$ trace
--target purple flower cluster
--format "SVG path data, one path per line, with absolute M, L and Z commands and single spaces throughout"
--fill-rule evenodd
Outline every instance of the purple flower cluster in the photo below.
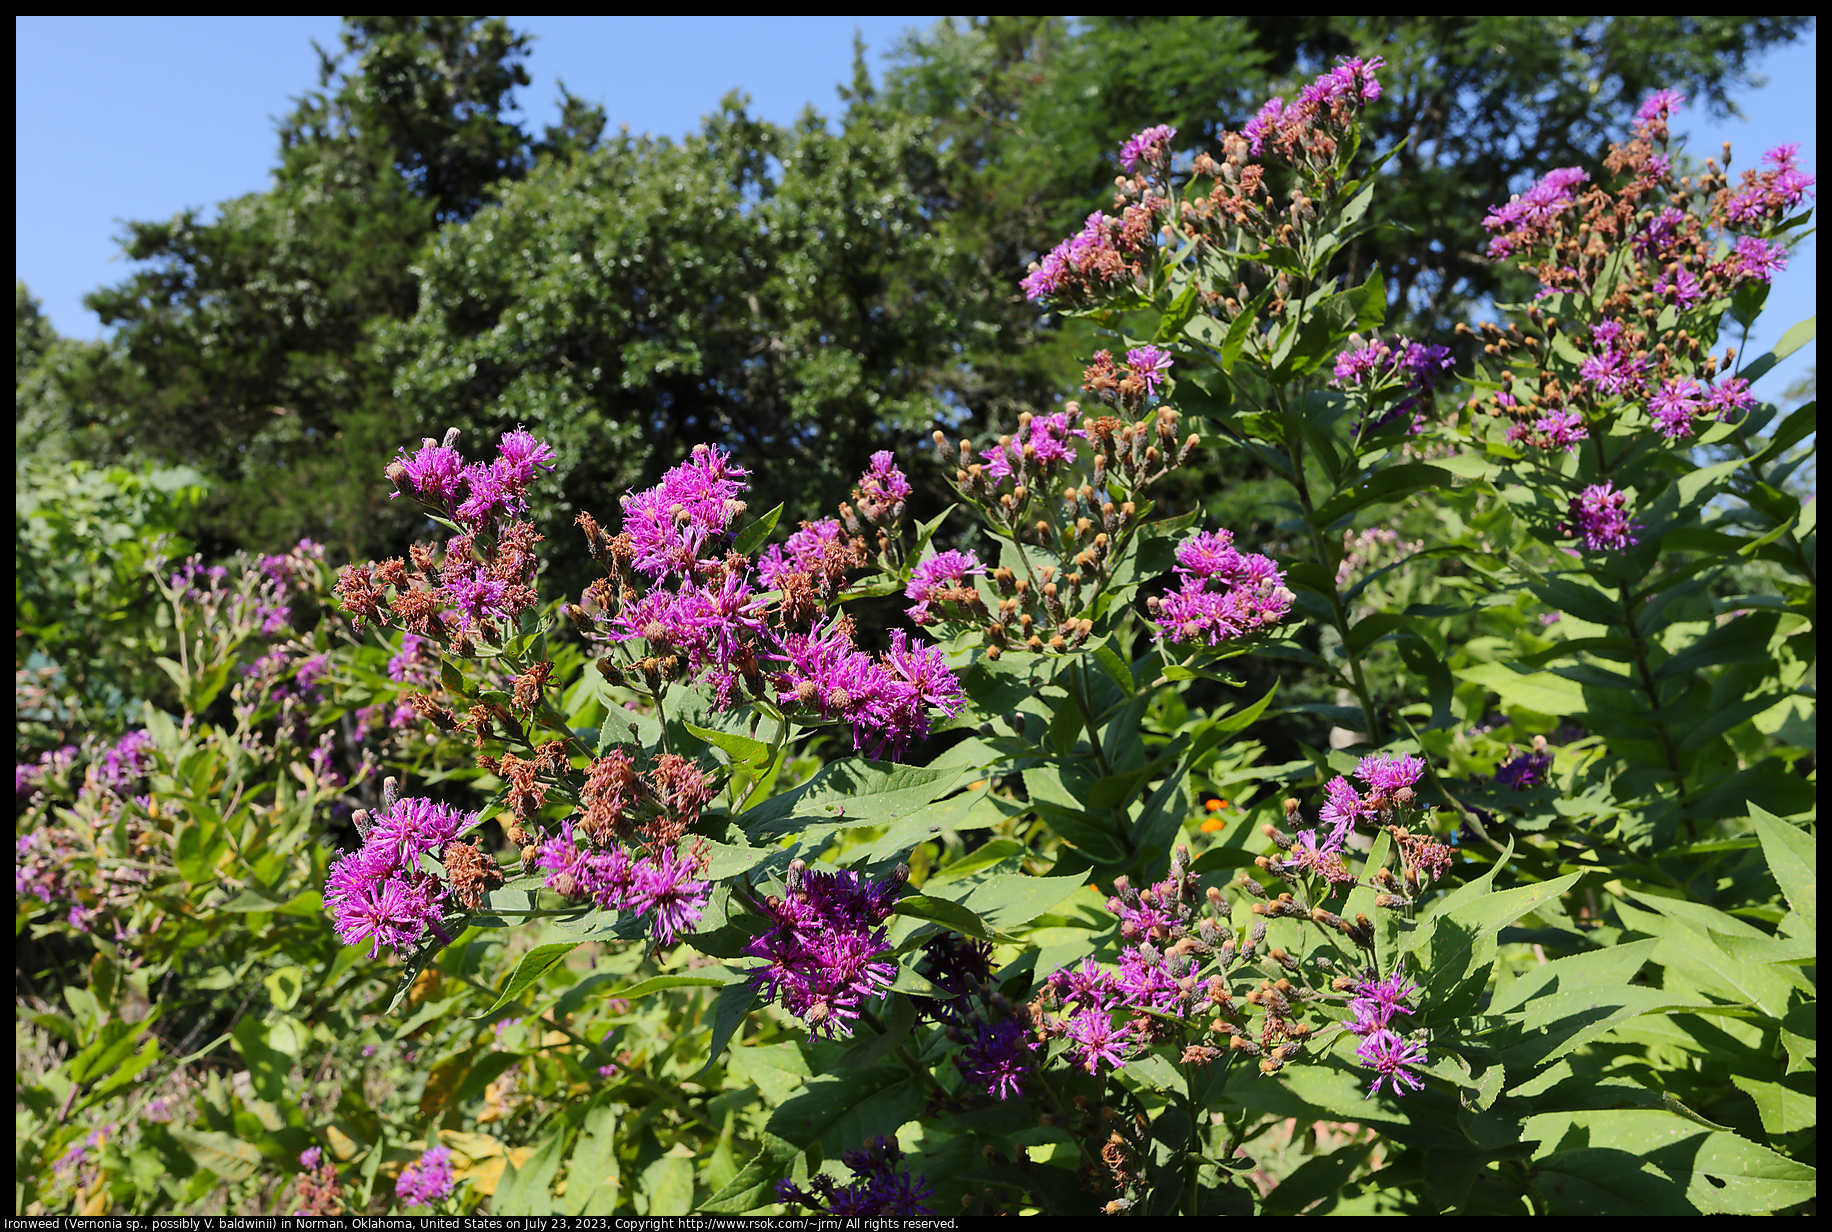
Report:
M 1205 952 L 1213 936 L 1208 922 L 1198 923 L 1193 897 L 1199 878 L 1188 871 L 1187 851 L 1179 848 L 1166 879 L 1144 889 L 1135 889 L 1126 877 L 1117 878 L 1106 908 L 1120 919 L 1120 937 L 1127 943 L 1119 952 L 1117 973 L 1103 968 L 1091 958 L 1051 973 L 1045 981 L 1046 999 L 1061 1005 L 1060 1014 L 1043 1017 L 1037 1024 L 1044 1036 L 1067 1039 L 1073 1063 L 1091 1075 L 1103 1066 L 1121 1069 L 1136 1050 L 1152 1042 L 1140 1024 L 1152 1015 L 1188 1016 L 1206 1002 L 1206 991 L 1196 979 L 1201 964 L 1189 941 L 1193 930 L 1202 934 Z M 1134 1021 L 1116 1024 L 1113 1016 L 1122 1011 L 1134 1014 Z
M 1174 361 L 1172 354 L 1150 344 L 1129 350 L 1127 354 L 1127 366 L 1132 376 L 1142 384 L 1146 397 L 1155 397 L 1167 378 L 1167 374 Z
M 653 913 L 652 934 L 665 946 L 698 924 L 711 889 L 708 883 L 694 879 L 702 861 L 665 848 L 659 857 L 644 855 L 633 857 L 612 839 L 601 847 L 581 843 L 570 818 L 557 834 L 540 842 L 536 865 L 548 873 L 546 886 L 573 900 L 590 900 L 605 910 L 628 911 L 641 915 Z
M 1337 65 L 1301 90 L 1296 105 L 1287 106 L 1282 96 L 1269 99 L 1242 131 L 1253 156 L 1259 157 L 1268 142 L 1288 157 L 1301 145 L 1308 130 L 1319 123 L 1342 128 L 1367 104 L 1380 99 L 1383 89 L 1373 74 L 1387 66 L 1380 56 L 1365 61 L 1354 57 L 1340 57 Z
M 1773 275 L 1785 269 L 1788 261 L 1788 250 L 1783 242 L 1767 240 L 1752 236 L 1743 236 L 1738 239 L 1731 252 L 1717 268 L 1734 282 L 1753 281 L 1766 284 L 1772 281 Z
M 768 961 L 751 971 L 754 988 L 828 1038 L 847 1037 L 863 1003 L 888 991 L 897 973 L 883 923 L 891 912 L 903 878 L 871 883 L 852 871 L 810 872 L 799 860 L 790 865 L 785 896 L 766 900 L 771 927 L 748 944 L 748 954 Z
M 838 519 L 829 518 L 806 523 L 789 537 L 785 544 L 771 544 L 758 558 L 758 574 L 763 585 L 771 589 L 780 589 L 788 575 L 794 573 L 810 574 L 819 582 L 824 581 L 823 569 L 831 551 L 844 545 L 844 534 Z
M 387 471 L 397 485 L 396 497 L 404 486 L 472 531 L 488 528 L 499 514 L 513 514 L 527 509 L 527 491 L 538 469 L 554 470 L 554 450 L 519 427 L 500 436 L 497 457 L 489 463 L 468 464 L 456 449 L 426 437 L 418 451 L 410 455 L 404 450 Z
M 1561 533 L 1581 538 L 1588 549 L 1595 551 L 1622 551 L 1638 542 L 1635 532 L 1642 528 L 1629 513 L 1627 494 L 1614 488 L 1611 482 L 1587 486 L 1581 494 L 1570 501 L 1566 521 L 1560 524 Z
M 1021 418 L 1017 435 L 1003 438 L 994 446 L 982 452 L 986 475 L 996 486 L 1008 477 L 1016 477 L 1018 483 L 1031 483 L 1046 478 L 1075 461 L 1078 454 L 1071 444 L 1073 438 L 1087 439 L 1088 432 L 1080 426 L 1080 411 L 1064 411 Z
M 913 567 L 911 579 L 905 590 L 905 597 L 915 601 L 905 612 L 913 622 L 920 626 L 934 623 L 936 618 L 930 609 L 930 604 L 972 591 L 972 584 L 967 578 L 986 572 L 974 552 L 950 549 L 924 558 Z
M 16 872 L 15 891 L 17 897 L 32 896 L 49 905 L 64 896 L 64 868 L 73 850 L 47 830 L 35 830 L 16 839 Z
M 1648 411 L 1664 436 L 1670 441 L 1684 439 L 1693 433 L 1693 418 L 1703 406 L 1698 381 L 1688 377 L 1666 379 L 1648 404 Z
M 775 676 L 780 703 L 818 710 L 824 717 L 844 720 L 854 728 L 854 746 L 872 758 L 900 758 L 910 745 L 929 736 L 931 708 L 953 717 L 967 701 L 938 647 L 910 638 L 901 630 L 891 631 L 889 649 L 876 658 L 854 647 L 845 624 L 838 620 L 808 634 L 783 634 L 780 657 L 787 667 Z
M 1035 265 L 1019 285 L 1031 301 L 1101 291 L 1137 274 L 1142 237 L 1130 233 L 1150 228 L 1128 227 L 1129 218 L 1115 219 L 1098 210 L 1089 215 L 1081 231 L 1058 244 Z M 1135 206 L 1127 210 L 1146 212 L 1143 207 Z
M 1805 198 L 1815 195 L 1811 190 L 1817 178 L 1800 170 L 1797 161 L 1799 143 L 1788 143 L 1770 149 L 1763 155 L 1763 168 L 1743 172 L 1741 187 L 1727 198 L 1725 209 L 1727 218 L 1734 223 L 1752 225 L 1778 220 Z
M 34 796 L 54 782 L 61 782 L 75 763 L 79 752 L 75 745 L 67 745 L 57 749 L 44 752 L 36 763 L 16 763 L 16 795 L 22 799 Z
M 748 471 L 733 464 L 727 451 L 705 444 L 695 446 L 689 459 L 668 471 L 654 488 L 626 494 L 622 499 L 625 532 L 631 536 L 636 569 L 652 579 L 693 576 L 704 558 L 712 555 L 745 507 L 741 497 L 747 490 Z
M 1402 790 L 1410 789 L 1416 784 L 1426 768 L 1423 760 L 1416 755 L 1381 753 L 1361 758 L 1354 773 L 1369 790 L 1371 796 L 1387 800 L 1395 799 Z
M 1537 246 L 1562 214 L 1577 202 L 1573 190 L 1590 178 L 1588 173 L 1576 166 L 1551 170 L 1525 193 L 1515 195 L 1506 205 L 1491 207 L 1483 222 L 1484 227 L 1495 234 L 1489 244 L 1488 254 L 1491 259 L 1501 260 L 1517 252 Z
M 1156 125 L 1135 133 L 1123 143 L 1120 153 L 1121 164 L 1128 171 L 1133 171 L 1142 164 L 1153 169 L 1168 158 L 1170 141 L 1176 136 L 1177 130 L 1170 125 Z
M 1158 640 L 1181 643 L 1205 640 L 1212 646 L 1236 640 L 1282 621 L 1290 609 L 1294 594 L 1284 586 L 1284 574 L 1269 557 L 1237 551 L 1230 531 L 1221 530 L 1196 534 L 1177 549 L 1180 589 L 1159 599 L 1157 607 Z
M 1636 396 L 1646 388 L 1646 358 L 1629 349 L 1623 338 L 1623 328 L 1619 321 L 1605 320 L 1593 328 L 1592 341 L 1598 347 L 1581 363 L 1579 375 L 1590 384 L 1598 397 Z
M 143 729 L 129 733 L 105 752 L 95 771 L 100 785 L 118 796 L 126 797 L 153 766 L 152 735 Z
M 1004 1101 L 1022 1096 L 1024 1079 L 1032 1072 L 1027 1057 L 1036 1049 L 1029 1030 L 1021 1019 L 1011 1017 L 992 1022 L 979 1021 L 974 1035 L 956 1061 L 957 1066 L 967 1080 L 974 1083 L 994 1098 Z
M 442 1145 L 430 1148 L 417 1160 L 411 1162 L 403 1168 L 396 1184 L 396 1195 L 404 1205 L 413 1206 L 419 1205 L 430 1206 L 448 1197 L 454 1187 L 454 1179 L 450 1160 L 451 1150 Z
M 1413 1011 L 1405 1002 L 1420 990 L 1401 972 L 1396 972 L 1384 980 L 1359 982 L 1348 1007 L 1355 1016 L 1348 1029 L 1364 1038 L 1356 1051 L 1363 1067 L 1377 1070 L 1366 1097 L 1372 1097 L 1386 1082 L 1392 1094 L 1402 1097 L 1409 1090 L 1423 1089 L 1423 1082 L 1411 1069 L 1429 1064 L 1424 1045 L 1404 1040 L 1390 1025 L 1396 1014 L 1412 1015 Z
M 335 861 L 326 882 L 324 901 L 333 914 L 336 931 L 343 945 L 371 942 L 370 958 L 376 957 L 382 944 L 406 954 L 418 946 L 428 932 L 445 943 L 451 940 L 440 924 L 449 886 L 420 866 L 421 855 L 440 856 L 446 845 L 474 826 L 482 815 L 466 813 L 424 798 L 403 798 L 373 817 L 362 848 Z
M 1423 426 L 1422 412 L 1428 396 L 1453 365 L 1453 356 L 1447 347 L 1419 343 L 1398 336 L 1390 343 L 1379 339 L 1343 353 L 1335 362 L 1333 384 L 1340 388 L 1354 387 L 1372 394 L 1400 392 L 1403 396 L 1364 426 L 1373 432 L 1403 421 L 1415 435 Z
M 840 1159 L 853 1174 L 854 1184 L 842 1187 L 831 1177 L 816 1174 L 805 1191 L 786 1178 L 776 1182 L 777 1201 L 822 1208 L 825 1214 L 838 1217 L 890 1216 L 904 1218 L 936 1214 L 922 1202 L 933 1194 L 925 1175 L 912 1178 L 907 1169 L 896 1170 L 904 1155 L 894 1140 L 880 1136 L 867 1148 L 845 1152 Z
M 1500 765 L 1494 775 L 1496 783 L 1519 791 L 1523 791 L 1548 782 L 1553 759 L 1549 752 L 1536 752 L 1518 754 Z
M 1511 423 L 1506 432 L 1506 439 L 1511 443 L 1528 445 L 1547 450 L 1574 451 L 1579 443 L 1588 438 L 1587 427 L 1581 415 L 1567 408 L 1547 408 L 1530 424 L 1517 420 Z M 1510 395 L 1499 394 L 1496 400 L 1506 408 L 1514 404 Z
M 908 479 L 894 463 L 892 451 L 885 450 L 872 453 L 869 470 L 861 478 L 855 494 L 860 513 L 870 522 L 888 525 L 900 518 L 906 498 L 913 492 Z

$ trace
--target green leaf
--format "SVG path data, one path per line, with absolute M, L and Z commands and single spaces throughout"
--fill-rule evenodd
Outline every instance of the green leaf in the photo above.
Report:
M 1307 517 L 1307 521 L 1321 529 L 1327 529 L 1339 520 L 1370 504 L 1401 499 L 1418 491 L 1451 486 L 1451 475 L 1442 468 L 1426 463 L 1408 462 L 1378 472 L 1354 487 L 1335 496 Z
M 617 1112 L 612 1108 L 600 1106 L 587 1111 L 581 1135 L 568 1164 L 564 1212 L 569 1215 L 611 1215 L 615 1209 L 620 1188 L 620 1169 L 615 1147 Z
M 899 1127 L 920 1113 L 928 1098 L 926 1088 L 916 1083 L 902 1065 L 883 1065 L 814 1077 L 801 1092 L 778 1108 L 767 1124 L 767 1131 L 803 1148 L 819 1142 L 829 1159 L 881 1135 L 893 1137 Z
M 1784 359 L 1816 337 L 1816 316 L 1805 319 L 1789 328 L 1774 349 L 1760 356 L 1735 375 L 1753 383 Z
M 735 538 L 731 549 L 741 555 L 750 556 L 762 546 L 774 529 L 782 513 L 784 505 L 778 505 L 742 529 Z
M 197 1130 L 175 1124 L 167 1127 L 167 1131 L 188 1150 L 198 1165 L 225 1181 L 232 1183 L 248 1179 L 264 1166 L 265 1160 L 255 1147 L 229 1134 Z
M 939 923 L 956 932 L 984 941 L 991 941 L 993 937 L 977 913 L 958 903 L 921 894 L 914 894 L 898 899 L 893 907 L 893 913 Z
M 1750 818 L 1755 827 L 1771 872 L 1790 906 L 1800 917 L 1809 932 L 1816 932 L 1816 838 L 1799 829 L 1757 805 L 1750 806 Z
M 556 966 L 582 941 L 548 943 L 537 946 L 524 955 L 495 1001 L 486 1009 L 471 1016 L 475 1021 L 488 1018 L 513 1001 Z
M 552 1181 L 561 1161 L 566 1134 L 560 1133 L 544 1142 L 519 1168 L 512 1162 L 508 1162 L 491 1201 L 491 1214 L 533 1216 L 553 1214 Z
M 737 733 L 719 731 L 700 727 L 690 722 L 683 722 L 682 726 L 691 734 L 728 754 L 734 764 L 753 770 L 758 770 L 768 765 L 772 755 L 771 746 L 765 742 Z
M 962 774 L 957 768 L 940 769 L 873 763 L 855 756 L 829 762 L 806 783 L 752 807 L 738 818 L 738 823 L 753 840 L 774 837 L 804 828 L 808 822 L 831 822 L 843 817 L 847 825 L 878 824 L 891 821 L 947 793 Z
M 698 1206 L 698 1213 L 737 1215 L 751 1212 L 776 1203 L 775 1182 L 785 1176 L 801 1152 L 794 1144 L 766 1130 L 749 1161 L 729 1183 Z
M 1459 888 L 1446 897 L 1403 945 L 1404 951 L 1416 953 L 1424 979 L 1426 1012 L 1436 1021 L 1446 1021 L 1474 1012 L 1486 985 L 1498 951 L 1497 935 L 1501 928 L 1558 896 L 1576 882 L 1581 874 L 1574 873 L 1554 880 L 1497 893 L 1491 888 L 1495 876 L 1511 853 L 1511 845 L 1484 876 Z
M 996 875 L 977 885 L 965 900 L 964 904 L 995 929 L 1008 932 L 1048 912 L 1079 891 L 1089 875 L 1084 872 L 1054 877 L 1034 877 L 1017 874 Z
M 603 995 L 608 999 L 634 1000 L 657 992 L 686 987 L 723 987 L 742 977 L 743 973 L 728 972 L 722 977 L 666 975 L 651 977 L 629 986 L 612 990 Z
M 1198 280 L 1192 279 L 1164 311 L 1153 339 L 1154 344 L 1165 345 L 1176 343 L 1180 338 L 1184 328 L 1198 311 L 1201 286 Z
M 253 1016 L 244 1016 L 235 1025 L 230 1034 L 235 1048 L 241 1055 L 248 1069 L 254 1091 L 262 1099 L 272 1103 L 279 1102 L 286 1090 L 288 1076 L 294 1063 L 294 1057 L 270 1045 L 268 1026 Z
M 1798 1092 L 1781 1083 L 1758 1080 L 1734 1073 L 1730 1079 L 1741 1090 L 1752 1098 L 1756 1104 L 1765 1132 L 1771 1135 L 1787 1134 L 1816 1125 L 1816 1096 Z
M 1711 1214 L 1759 1214 L 1784 1209 L 1811 1199 L 1816 1193 L 1816 1171 L 1729 1132 L 1708 1130 L 1664 1110 L 1628 1109 L 1574 1113 L 1548 1113 L 1527 1118 L 1522 1137 L 1545 1144 L 1534 1159 L 1541 1172 L 1537 1182 L 1559 1211 L 1577 1210 L 1559 1188 L 1548 1188 L 1546 1172 L 1571 1175 L 1574 1150 L 1556 1150 L 1575 1129 L 1591 1155 L 1581 1176 L 1592 1186 L 1608 1186 L 1611 1174 L 1619 1178 L 1614 1195 L 1617 1201 L 1637 1203 L 1634 1214 L 1695 1211 Z M 1657 1190 L 1652 1176 L 1665 1176 L 1681 1193 Z
M 1114 650 L 1104 642 L 1094 648 L 1094 657 L 1102 672 L 1111 680 L 1124 696 L 1130 697 L 1137 689 L 1132 673 Z
M 1502 663 L 1487 663 L 1462 669 L 1455 674 L 1461 680 L 1482 685 L 1498 694 L 1504 705 L 1518 706 L 1553 717 L 1567 717 L 1584 713 L 1587 709 L 1581 685 L 1550 672 L 1519 673 Z
M 712 1032 L 705 1064 L 694 1080 L 702 1081 L 708 1073 L 721 1059 L 729 1042 L 742 1026 L 756 1002 L 756 988 L 747 979 L 724 985 L 715 1001 L 712 1014 Z

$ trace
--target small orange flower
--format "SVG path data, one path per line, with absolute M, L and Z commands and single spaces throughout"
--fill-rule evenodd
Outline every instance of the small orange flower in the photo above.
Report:
M 1206 833 L 1211 833 L 1219 831 L 1225 828 L 1225 821 L 1219 817 L 1208 817 L 1201 823 L 1200 830 Z

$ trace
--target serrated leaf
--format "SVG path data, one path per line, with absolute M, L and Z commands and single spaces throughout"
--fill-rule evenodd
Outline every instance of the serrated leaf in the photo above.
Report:
M 716 1193 L 699 1204 L 698 1212 L 702 1214 L 742 1215 L 776 1203 L 775 1182 L 786 1175 L 801 1151 L 787 1140 L 766 1131 L 751 1158 L 732 1180 Z
M 199 1167 L 207 1169 L 223 1180 L 233 1183 L 253 1176 L 264 1164 L 264 1159 L 255 1147 L 229 1134 L 198 1130 L 179 1125 L 171 1125 L 166 1130 L 188 1150 Z
M 1817 890 L 1816 839 L 1759 806 L 1751 804 L 1750 818 L 1755 827 L 1771 872 L 1790 906 L 1800 915 L 1809 932 L 1816 932 L 1816 894 Z
M 734 764 L 755 770 L 767 765 L 772 757 L 771 747 L 768 743 L 737 733 L 719 731 L 700 727 L 690 722 L 685 722 L 681 725 L 691 734 L 728 754 Z
M 1764 1131 L 1771 1135 L 1787 1134 L 1816 1125 L 1816 1096 L 1793 1090 L 1782 1083 L 1762 1081 L 1733 1073 L 1731 1081 L 1756 1103 Z

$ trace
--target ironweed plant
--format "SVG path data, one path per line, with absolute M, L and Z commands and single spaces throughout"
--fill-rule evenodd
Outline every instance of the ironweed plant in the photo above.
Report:
M 1110 342 L 1088 359 L 1078 397 L 981 441 L 933 437 L 958 501 L 917 522 L 907 472 L 932 460 L 880 452 L 836 515 L 777 536 L 779 513 L 748 508 L 749 474 L 707 445 L 557 546 L 536 533 L 537 476 L 553 449 L 517 428 L 474 455 L 456 433 L 403 450 L 387 474 L 443 533 L 403 558 L 345 567 L 335 594 L 363 639 L 328 661 L 344 723 L 373 747 L 349 848 L 252 883 L 222 909 L 315 931 L 320 960 L 268 975 L 272 1010 L 230 1029 L 248 1078 L 211 1078 L 176 1127 L 110 1156 L 111 1129 L 58 1114 L 114 1090 L 46 1076 L 33 1090 L 41 1209 L 74 1209 L 167 1157 L 181 1179 L 130 1191 L 182 1206 L 226 1180 L 278 1210 L 833 1214 L 1676 1213 L 1810 1210 L 1815 1195 L 1814 499 L 1797 482 L 1813 455 L 1813 404 L 1781 412 L 1757 393 L 1760 378 L 1813 330 L 1796 326 L 1769 357 L 1741 355 L 1772 275 L 1808 222 L 1812 180 L 1787 146 L 1733 183 L 1725 157 L 1689 171 L 1669 142 L 1677 95 L 1656 94 L 1598 172 L 1563 168 L 1491 212 L 1492 259 L 1525 262 L 1542 288 L 1460 373 L 1448 346 L 1387 334 L 1383 275 L 1343 276 L 1390 151 L 1361 150 L 1361 116 L 1381 99 L 1381 60 L 1346 59 L 1193 158 L 1162 125 L 1124 142 L 1113 204 L 1031 267 L 1021 290 L 1048 312 L 1087 316 Z M 1272 539 L 1176 507 L 1204 450 L 1242 450 L 1285 486 Z M 151 817 L 189 780 L 195 726 L 149 719 L 150 740 L 86 754 L 97 792 L 152 775 Z M 21 891 L 71 898 L 60 832 L 34 824 L 21 839 Z M 1336 692 L 1340 703 L 1279 705 L 1230 673 L 1267 660 Z M 189 637 L 172 675 L 201 712 L 233 635 Z M 260 670 L 237 686 L 237 740 L 288 708 Z M 542 558 L 556 551 L 589 555 L 593 579 L 578 596 L 542 598 Z M 259 586 L 218 600 L 216 628 L 260 623 Z M 294 1096 L 287 1076 L 340 1065 L 351 1075 L 321 1097 Z M 213 861 L 274 861 L 229 826 Z M 270 675 L 304 696 L 309 657 L 286 650 Z M 1300 714 L 1334 726 L 1324 750 L 1278 726 Z M 367 1016 L 327 1004 L 388 981 Z M 891 605 L 909 622 L 877 629 L 861 614 Z M 22 785 L 71 773 L 56 751 Z

